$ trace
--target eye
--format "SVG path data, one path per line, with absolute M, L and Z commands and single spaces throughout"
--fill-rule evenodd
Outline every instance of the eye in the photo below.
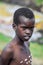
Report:
M 27 28 L 23 27 L 23 31 L 24 30 Z

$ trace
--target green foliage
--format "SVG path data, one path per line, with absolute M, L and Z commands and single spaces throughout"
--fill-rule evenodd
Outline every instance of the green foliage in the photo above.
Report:
M 8 37 L 1 33 L 0 34 L 0 50 L 2 50 L 5 46 L 7 44 L 11 41 L 12 38 Z
M 43 45 L 39 45 L 38 43 L 30 43 L 30 47 L 33 57 L 42 58 L 43 58 Z
M 36 5 L 38 5 L 38 6 L 43 4 L 43 0 L 35 0 Z
M 0 41 L 5 42 L 9 42 L 7 41 L 11 40 L 11 38 L 4 35 L 5 34 L 0 33 Z

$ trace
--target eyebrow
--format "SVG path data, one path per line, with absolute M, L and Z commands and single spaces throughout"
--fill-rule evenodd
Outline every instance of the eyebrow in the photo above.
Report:
M 28 27 L 25 25 L 21 25 L 21 27 Z
M 25 28 L 34 28 L 34 26 L 30 27 L 23 25 L 20 27 Z

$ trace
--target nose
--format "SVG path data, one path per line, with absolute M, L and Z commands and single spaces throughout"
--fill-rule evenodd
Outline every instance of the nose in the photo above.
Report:
M 32 32 L 28 29 L 26 29 L 25 32 L 26 34 L 30 34 Z

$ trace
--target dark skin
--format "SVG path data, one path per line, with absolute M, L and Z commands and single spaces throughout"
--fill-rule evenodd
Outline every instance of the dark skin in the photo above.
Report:
M 30 38 L 32 34 L 34 26 L 34 21 L 29 20 L 29 18 L 27 18 L 24 16 L 20 16 L 19 18 L 20 24 L 18 24 L 18 26 L 15 24 L 13 24 L 13 27 L 16 33 L 16 35 L 14 39 L 8 44 L 2 52 L 1 57 L 1 61 L 2 59 L 1 64 L 2 65 L 4 64 L 5 65 L 31 65 L 30 61 L 29 63 L 31 56 L 31 55 L 30 51 L 28 47 L 28 41 Z M 29 58 L 29 56 L 30 56 L 30 57 Z M 26 61 L 26 59 L 27 59 L 27 60 Z M 28 62 L 28 63 L 27 64 L 27 62 Z

